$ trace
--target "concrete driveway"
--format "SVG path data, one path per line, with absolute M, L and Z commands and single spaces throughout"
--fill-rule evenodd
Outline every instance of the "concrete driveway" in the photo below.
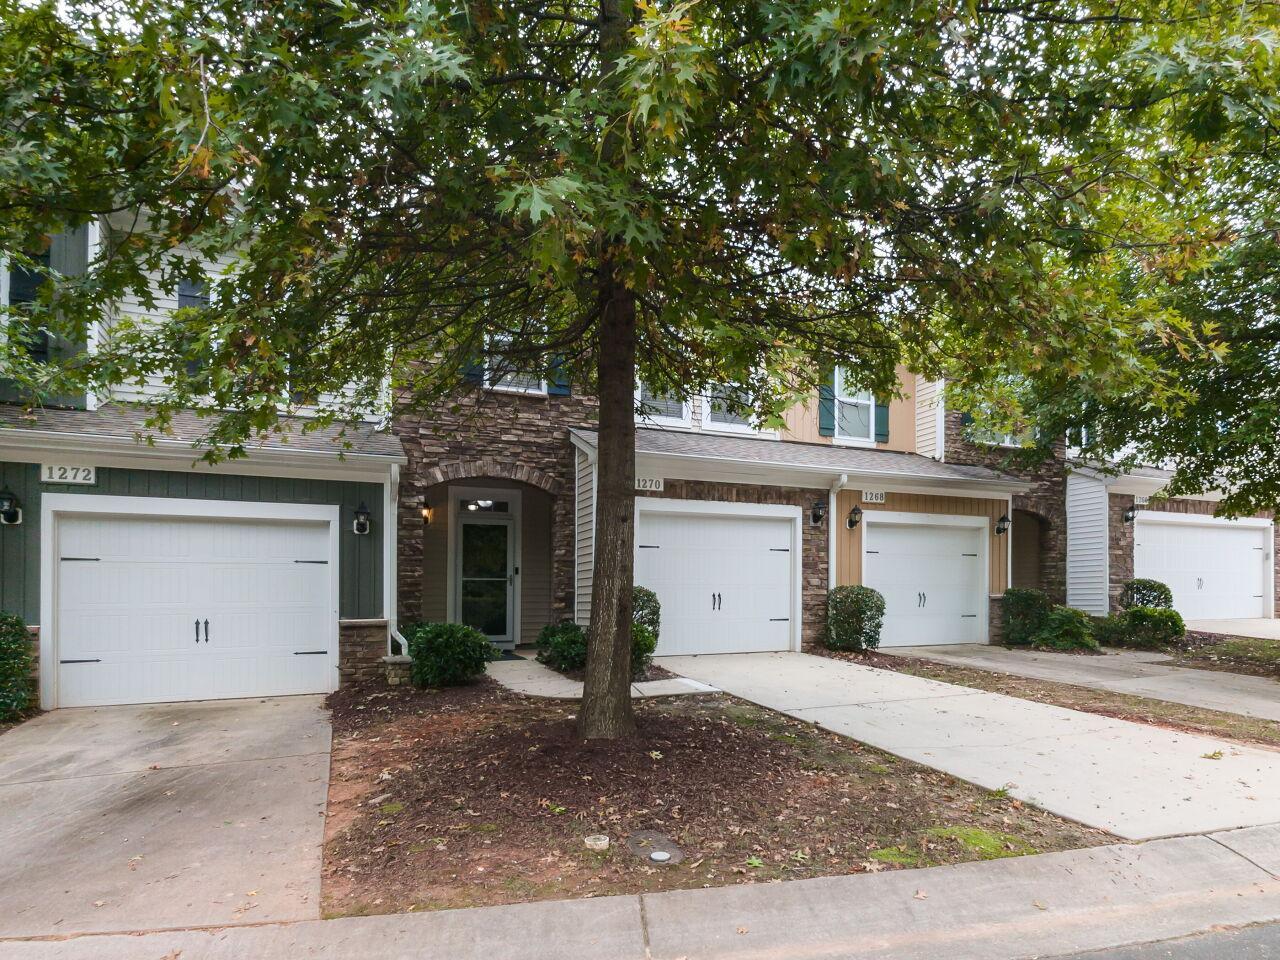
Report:
M 762 705 L 990 789 L 999 789 L 1065 817 L 1133 841 L 1280 822 L 1280 751 L 1247 746 L 1114 719 L 799 652 L 660 658 L 662 667 Z
M 984 644 L 955 644 L 942 646 L 896 647 L 881 649 L 884 654 L 927 659 L 936 662 L 1150 698 L 1280 722 L 1280 683 L 1268 678 L 1175 666 L 1169 663 L 1166 653 L 1110 649 L 1102 656 L 1085 656 L 1027 649 L 1014 649 Z
M 1248 619 L 1200 620 L 1187 621 L 1186 626 L 1191 631 L 1225 635 L 1280 640 L 1280 618 L 1254 618 Z
M 319 697 L 284 698 L 59 710 L 37 718 L 0 737 L 0 937 L 24 937 L 317 918 L 330 743 L 330 725 Z

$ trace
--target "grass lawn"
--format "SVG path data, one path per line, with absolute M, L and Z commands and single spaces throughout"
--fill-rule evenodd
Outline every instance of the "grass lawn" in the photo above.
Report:
M 760 882 L 960 862 L 1111 843 L 1110 836 L 723 694 L 677 697 L 637 702 L 640 736 L 620 743 L 584 743 L 574 736 L 574 702 L 521 697 L 487 681 L 473 687 L 442 691 L 351 685 L 330 696 L 335 732 L 323 875 L 323 909 L 328 916 L 446 908 Z M 656 865 L 626 847 L 646 830 L 673 842 L 683 862 Z M 612 843 L 605 853 L 587 850 L 583 837 L 606 833 Z
M 1181 666 L 1224 671 L 1267 677 L 1280 680 L 1280 640 L 1246 637 L 1231 637 L 1212 634 L 1190 633 L 1187 638 L 1184 646 L 1173 655 L 1172 662 Z
M 1125 694 L 941 663 L 922 659 L 874 654 L 868 656 L 828 653 L 835 657 L 866 665 L 1082 711 L 1242 742 L 1280 747 L 1280 724 L 1273 721 Z

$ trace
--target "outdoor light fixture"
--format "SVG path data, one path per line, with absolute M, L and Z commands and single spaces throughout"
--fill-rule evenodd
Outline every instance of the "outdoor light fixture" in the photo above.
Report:
M 819 498 L 812 503 L 810 520 L 812 525 L 817 526 L 823 523 L 828 513 L 828 504 Z
M 489 499 L 479 499 L 475 501 L 479 509 L 489 510 L 493 505 L 494 501 Z
M 23 515 L 19 505 L 18 498 L 10 490 L 6 489 L 0 492 L 0 524 L 9 525 L 21 524 Z
M 1129 506 L 1124 512 L 1122 516 L 1124 523 L 1129 524 L 1134 523 L 1138 511 L 1136 506 Z
M 1003 535 L 1008 532 L 1011 524 L 1011 518 L 1006 514 L 1004 514 L 996 521 L 995 530 L 996 535 Z
M 857 528 L 861 521 L 864 512 L 860 506 L 856 505 L 850 511 L 846 520 L 846 525 L 848 529 L 852 530 Z
M 371 513 L 364 502 L 361 502 L 354 513 L 353 532 L 358 535 L 365 535 L 369 534 L 371 527 Z
M 424 505 L 421 511 L 421 515 L 423 520 L 426 525 L 430 525 L 432 521 L 432 507 L 430 503 L 424 500 Z

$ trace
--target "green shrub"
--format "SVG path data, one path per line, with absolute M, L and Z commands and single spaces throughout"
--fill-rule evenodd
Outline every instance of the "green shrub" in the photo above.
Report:
M 1011 646 L 1024 646 L 1030 644 L 1043 628 L 1053 606 L 1046 594 L 1036 589 L 1010 588 L 1004 592 L 1001 605 L 1004 644 Z
M 1129 626 L 1123 615 L 1107 615 L 1109 616 L 1092 618 L 1092 628 L 1094 639 L 1104 646 L 1125 646 L 1128 642 Z
M 657 635 L 648 625 L 638 622 L 634 622 L 632 630 L 632 643 L 631 654 L 632 676 L 639 677 L 647 670 L 652 661 L 657 642 Z
M 1137 607 L 1162 608 L 1173 608 L 1173 599 L 1171 589 L 1163 583 L 1152 579 L 1137 578 L 1125 581 L 1119 600 L 1120 606 L 1126 610 Z
M 1125 611 L 1120 618 L 1124 621 L 1127 637 L 1127 645 L 1142 649 L 1162 649 L 1172 645 L 1185 636 L 1186 628 L 1182 616 L 1176 611 L 1171 609 L 1143 606 L 1135 606 Z
M 537 660 L 561 672 L 570 672 L 585 669 L 587 654 L 587 641 L 585 629 L 572 621 L 566 620 L 557 624 L 545 626 L 540 632 L 537 641 Z
M 1099 647 L 1093 635 L 1089 616 L 1082 611 L 1066 606 L 1056 605 L 1050 611 L 1041 629 L 1032 640 L 1035 647 L 1057 650 L 1095 650 Z
M 488 639 L 476 629 L 462 624 L 442 623 L 419 623 L 404 631 L 408 644 L 408 653 L 412 660 L 410 675 L 412 683 L 419 687 L 440 687 L 464 685 L 476 681 L 485 671 L 486 662 L 497 658 L 498 653 Z
M 15 615 L 0 611 L 0 721 L 17 719 L 32 707 L 33 696 L 32 669 L 33 664 L 31 638 L 25 621 Z
M 633 623 L 647 627 L 652 632 L 655 644 L 660 635 L 661 608 L 659 598 L 655 592 L 642 586 L 634 586 L 633 591 Z
M 878 648 L 885 609 L 884 597 L 877 591 L 867 586 L 838 586 L 831 589 L 828 594 L 827 619 L 824 641 L 829 649 L 862 652 Z

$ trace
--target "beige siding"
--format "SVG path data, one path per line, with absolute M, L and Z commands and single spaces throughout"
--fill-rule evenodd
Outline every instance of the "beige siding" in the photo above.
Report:
M 590 618 L 593 575 L 595 508 L 594 500 L 595 474 L 594 463 L 582 450 L 576 452 L 575 539 L 575 621 L 584 627 L 589 624 Z
M 878 448 L 903 452 L 914 452 L 916 447 L 915 388 L 915 377 L 903 367 L 898 367 L 899 388 L 906 396 L 892 398 L 889 408 L 889 442 L 877 444 Z M 830 444 L 834 441 L 831 437 L 822 436 L 819 431 L 818 398 L 815 396 L 788 409 L 783 416 L 785 425 L 780 438 L 787 441 Z
M 861 584 L 862 538 L 862 525 L 851 532 L 843 522 L 856 503 L 866 512 L 881 510 L 911 513 L 989 517 L 991 522 L 989 529 L 989 592 L 993 595 L 1001 594 L 1006 589 L 1008 580 L 1008 535 L 998 536 L 994 533 L 995 521 L 1009 508 L 1005 500 L 896 493 L 888 493 L 884 504 L 863 503 L 861 490 L 843 490 L 837 496 L 837 545 L 836 552 L 837 584 L 846 585 Z
M 423 546 L 422 619 L 429 622 L 445 622 L 448 617 L 448 588 L 450 577 L 448 570 L 449 538 L 449 496 L 447 484 L 428 490 L 427 499 L 432 511 L 432 522 L 424 529 Z
M 917 375 L 916 380 L 914 409 L 916 452 L 924 456 L 941 460 L 940 439 L 938 432 L 938 405 L 941 401 L 941 383 Z

